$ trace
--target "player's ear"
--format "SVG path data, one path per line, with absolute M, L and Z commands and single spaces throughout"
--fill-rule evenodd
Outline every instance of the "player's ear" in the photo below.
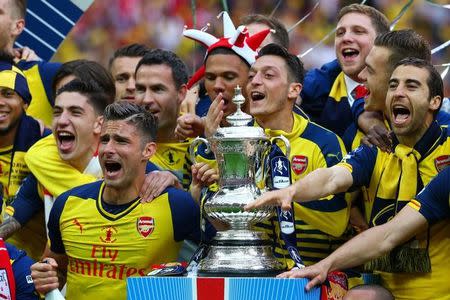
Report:
M 94 128 L 93 130 L 94 134 L 100 134 L 103 121 L 103 116 L 98 116 L 96 119 L 96 120 L 94 124 Z
M 149 142 L 145 144 L 144 148 L 142 153 L 144 161 L 145 160 L 149 160 L 151 156 L 152 156 L 155 154 L 156 150 L 156 143 L 154 142 Z

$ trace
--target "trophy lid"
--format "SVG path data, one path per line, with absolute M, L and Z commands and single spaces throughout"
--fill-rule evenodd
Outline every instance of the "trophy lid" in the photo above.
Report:
M 235 89 L 235 94 L 232 100 L 237 106 L 237 108 L 236 112 L 226 117 L 227 121 L 231 124 L 232 128 L 234 126 L 247 126 L 249 122 L 253 121 L 253 117 L 250 115 L 245 113 L 241 110 L 241 106 L 245 103 L 245 99 L 243 95 L 242 94 L 241 88 L 238 84 Z
M 226 117 L 227 121 L 232 125 L 228 127 L 219 128 L 213 137 L 220 140 L 227 139 L 268 139 L 264 132 L 262 128 L 249 125 L 249 123 L 253 120 L 252 116 L 246 113 L 241 110 L 241 105 L 244 105 L 245 99 L 242 93 L 241 87 L 238 85 L 235 89 L 235 94 L 232 100 L 237 106 L 236 112 Z

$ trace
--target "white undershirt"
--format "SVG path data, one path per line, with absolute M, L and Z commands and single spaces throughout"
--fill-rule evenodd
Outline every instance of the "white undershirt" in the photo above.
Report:
M 351 93 L 360 83 L 357 82 L 352 79 L 346 75 L 344 73 L 344 78 L 346 86 L 347 92 L 347 98 L 350 105 L 350 107 L 352 107 L 355 100 L 351 95 Z

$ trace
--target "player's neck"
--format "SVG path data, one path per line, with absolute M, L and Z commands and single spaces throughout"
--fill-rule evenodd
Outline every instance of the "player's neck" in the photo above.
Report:
M 281 130 L 287 133 L 291 132 L 293 128 L 294 123 L 294 119 L 293 115 L 292 110 L 288 111 L 283 111 L 279 112 L 275 117 L 274 114 L 270 115 L 271 116 L 266 116 L 262 118 L 257 116 L 256 120 L 259 125 L 265 129 L 277 130 Z
M 14 141 L 17 131 L 18 126 L 14 126 L 16 127 L 10 129 L 8 132 L 4 133 L 0 133 L 0 148 L 8 147 L 9 146 L 13 145 Z
M 134 200 L 138 197 L 140 189 L 136 188 L 136 186 L 131 186 L 125 189 L 118 189 L 111 187 L 106 186 L 103 192 L 103 201 L 107 203 L 107 204 L 116 205 L 120 205 L 128 203 Z
M 145 174 L 142 176 L 136 176 L 135 180 L 131 183 L 125 188 L 119 187 L 113 187 L 106 185 L 103 194 L 103 201 L 109 204 L 114 205 L 120 205 L 129 203 L 135 200 L 138 196 L 145 179 Z
M 93 145 L 86 153 L 83 153 L 83 155 L 75 159 L 68 161 L 70 165 L 71 165 L 76 168 L 76 169 L 82 173 L 83 173 L 86 168 L 93 157 L 97 149 L 97 145 Z
M 158 129 L 156 141 L 158 142 L 156 143 L 171 143 L 178 142 L 179 140 L 175 134 L 175 127 L 171 128 L 163 129 Z

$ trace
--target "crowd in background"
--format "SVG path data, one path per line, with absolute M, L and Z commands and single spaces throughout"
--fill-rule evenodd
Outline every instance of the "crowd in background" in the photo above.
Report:
M 210 23 L 209 32 L 216 36 L 222 31 L 222 24 L 216 17 L 226 5 L 235 24 L 243 17 L 251 13 L 268 14 L 273 13 L 288 29 L 314 8 L 317 0 L 298 1 L 294 0 L 283 0 L 279 1 L 269 0 L 237 1 L 205 0 L 199 1 L 177 0 L 120 0 L 114 1 L 96 0 L 86 12 L 61 46 L 54 59 L 63 62 L 77 58 L 85 58 L 94 60 L 106 65 L 114 50 L 124 45 L 136 42 L 145 44 L 151 47 L 168 49 L 173 51 L 188 63 L 192 73 L 201 62 L 205 51 L 201 46 L 188 39 L 182 37 L 183 26 L 201 28 Z M 397 24 L 396 29 L 412 28 L 426 38 L 433 49 L 450 39 L 450 21 L 448 9 L 431 4 L 425 1 L 415 1 Z M 303 22 L 290 32 L 290 52 L 297 54 L 303 53 L 318 42 L 335 27 L 337 13 L 341 7 L 358 1 L 346 0 L 334 0 L 330 1 L 320 1 L 318 8 Z M 335 58 L 332 34 L 324 44 L 314 49 L 314 54 L 310 53 L 302 58 L 306 68 L 317 67 Z M 408 1 L 369 0 L 365 3 L 375 7 L 384 13 L 392 21 Z M 433 64 L 447 63 L 450 51 L 448 47 L 432 56 Z M 448 78 L 444 83 L 447 95 L 450 91 L 450 82 Z

